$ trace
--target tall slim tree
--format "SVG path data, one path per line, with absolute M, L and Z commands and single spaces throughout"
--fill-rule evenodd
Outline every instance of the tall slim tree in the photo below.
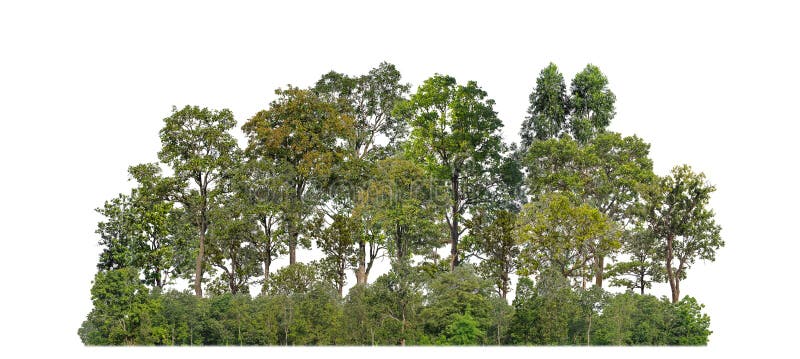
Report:
M 256 157 L 246 159 L 237 172 L 233 187 L 235 194 L 244 208 L 242 214 L 256 224 L 253 245 L 257 256 L 263 267 L 262 294 L 266 294 L 272 262 L 282 255 L 286 254 L 286 235 L 282 220 L 285 190 L 283 180 L 272 162 Z
M 555 64 L 551 62 L 548 66 L 542 69 L 536 81 L 536 86 L 529 97 L 530 103 L 528 110 L 528 115 L 522 124 L 522 128 L 520 132 L 521 140 L 521 148 L 523 152 L 536 140 L 545 140 L 551 138 L 557 138 L 569 131 L 567 119 L 570 113 L 570 103 L 566 93 L 566 86 L 562 75 Z
M 694 173 L 689 165 L 681 165 L 673 168 L 670 174 L 663 178 L 649 191 L 645 191 L 644 213 L 647 217 L 648 228 L 652 235 L 658 238 L 661 258 L 663 259 L 668 281 L 670 285 L 672 302 L 677 303 L 680 299 L 680 281 L 686 278 L 687 271 L 697 259 L 715 261 L 716 251 L 725 244 L 720 235 L 721 227 L 714 221 L 714 212 L 708 207 L 711 194 L 717 189 L 706 181 L 706 176 L 702 173 Z
M 270 104 L 270 108 L 259 112 L 241 127 L 248 138 L 247 154 L 259 157 L 271 163 L 276 169 L 284 183 L 286 196 L 283 205 L 284 217 L 283 221 L 288 233 L 289 263 L 295 264 L 297 246 L 309 247 L 311 243 L 308 235 L 300 236 L 322 201 L 322 188 L 335 164 L 342 160 L 344 151 L 340 142 L 352 136 L 352 119 L 340 113 L 335 105 L 322 99 L 312 91 L 291 87 L 285 90 L 275 90 L 279 98 Z
M 160 132 L 162 148 L 158 155 L 161 161 L 171 166 L 174 172 L 175 187 L 172 194 L 176 202 L 181 203 L 190 215 L 191 221 L 197 232 L 198 244 L 194 275 L 194 291 L 197 296 L 202 296 L 202 283 L 206 246 L 206 237 L 210 226 L 209 212 L 220 192 L 219 182 L 237 160 L 239 149 L 236 140 L 229 132 L 236 124 L 232 112 L 227 109 L 217 111 L 195 106 L 187 106 L 180 110 L 173 108 L 173 115 L 164 119 L 165 125 Z
M 427 168 L 432 176 L 448 183 L 450 195 L 450 208 L 446 217 L 450 235 L 451 250 L 450 269 L 453 270 L 459 263 L 458 243 L 464 228 L 460 221 L 470 207 L 487 199 L 487 187 L 497 182 L 495 177 L 502 149 L 502 143 L 499 133 L 502 124 L 493 108 L 494 102 L 473 80 L 464 85 L 457 85 L 455 78 L 437 74 L 424 82 L 401 110 L 409 117 L 412 129 L 407 148 L 408 153 Z

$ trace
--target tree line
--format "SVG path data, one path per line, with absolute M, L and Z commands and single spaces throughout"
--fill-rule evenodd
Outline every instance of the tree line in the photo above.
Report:
M 97 231 L 102 249 L 92 290 L 93 309 L 78 332 L 85 344 L 287 344 L 705 344 L 710 321 L 694 298 L 681 296 L 680 283 L 697 260 L 714 260 L 716 251 L 724 245 L 709 202 L 714 186 L 687 165 L 678 165 L 665 177 L 654 174 L 648 144 L 636 136 L 626 136 L 606 130 L 615 114 L 615 98 L 602 71 L 589 64 L 573 78 L 569 90 L 555 63 L 539 72 L 518 143 L 504 143 L 493 99 L 473 80 L 460 84 L 451 76 L 435 74 L 412 93 L 393 64 L 384 63 L 360 76 L 328 72 L 312 87 L 276 89 L 276 99 L 241 126 L 248 143 L 242 148 L 231 132 L 236 125 L 231 111 L 185 106 L 164 119 L 158 162 L 128 167 L 135 188 L 104 203 Z M 655 282 L 669 282 L 671 298 L 659 299 L 644 293 Z M 369 282 L 373 265 L 383 256 L 389 259 L 391 271 Z M 297 248 L 318 249 L 323 259 L 303 263 L 297 259 Z M 177 279 L 188 280 L 192 294 L 174 288 Z M 519 277 L 512 305 L 506 301 L 515 275 Z M 604 291 L 604 284 L 628 289 L 621 295 Z M 351 270 L 357 281 L 348 293 L 343 293 Z M 275 270 L 273 262 L 286 255 L 289 265 Z M 250 297 L 250 286 L 261 287 L 256 297 Z

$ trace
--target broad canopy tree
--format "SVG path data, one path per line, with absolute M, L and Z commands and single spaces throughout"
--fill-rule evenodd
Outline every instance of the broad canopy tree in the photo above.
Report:
M 270 108 L 259 112 L 242 126 L 248 140 L 247 154 L 267 161 L 274 167 L 284 185 L 283 221 L 288 235 L 289 264 L 295 264 L 297 246 L 310 247 L 309 225 L 324 197 L 324 184 L 336 164 L 342 161 L 345 151 L 340 142 L 352 137 L 353 127 L 352 118 L 341 113 L 334 104 L 326 101 L 312 91 L 291 87 L 285 90 L 276 90 L 278 98 L 270 104 Z M 300 236 L 305 231 L 306 235 Z

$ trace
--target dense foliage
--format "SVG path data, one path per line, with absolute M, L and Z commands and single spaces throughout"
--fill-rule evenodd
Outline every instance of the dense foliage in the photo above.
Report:
M 158 163 L 137 164 L 128 169 L 135 188 L 104 203 L 97 211 L 103 218 L 97 229 L 101 249 L 91 293 L 93 308 L 77 333 L 86 345 L 702 345 L 708 342 L 710 321 L 695 298 L 681 295 L 680 285 L 697 259 L 713 261 L 723 242 L 708 199 L 716 188 L 687 165 L 676 166 L 668 176 L 656 176 L 646 141 L 606 130 L 615 113 L 615 97 L 604 74 L 592 64 L 577 74 L 568 88 L 554 63 L 542 70 L 530 97 L 531 103 L 520 133 L 522 144 L 504 143 L 493 99 L 473 80 L 460 85 L 454 77 L 436 74 L 411 93 L 393 64 L 383 63 L 363 76 L 351 76 L 335 72 L 325 74 L 313 87 L 277 89 L 277 99 L 242 125 L 248 143 L 241 147 L 231 132 L 236 123 L 231 111 L 186 106 L 164 119 Z M 671 299 L 644 294 L 656 281 L 670 284 Z M 323 257 L 305 263 L 296 249 L 312 248 Z M 372 275 L 375 262 L 383 256 L 390 264 L 389 272 Z M 273 262 L 287 255 L 289 265 L 274 269 Z M 606 291 L 604 283 L 624 290 Z

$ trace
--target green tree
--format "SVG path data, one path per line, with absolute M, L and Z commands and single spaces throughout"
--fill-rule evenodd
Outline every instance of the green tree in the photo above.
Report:
M 317 246 L 325 256 L 320 263 L 323 277 L 327 279 L 336 287 L 340 297 L 342 296 L 344 287 L 346 283 L 346 274 L 348 269 L 352 267 L 356 260 L 356 253 L 353 245 L 358 242 L 361 233 L 358 224 L 352 218 L 342 215 L 333 215 L 333 222 L 317 236 Z
M 562 75 L 555 64 L 551 62 L 548 66 L 542 69 L 536 81 L 536 86 L 529 97 L 530 103 L 528 110 L 528 115 L 522 124 L 522 128 L 520 132 L 522 150 L 526 151 L 535 140 L 545 140 L 551 138 L 558 138 L 569 131 L 567 119 L 570 113 L 570 104 L 566 92 L 566 86 Z
M 617 98 L 608 87 L 608 80 L 596 65 L 588 64 L 582 71 L 577 74 L 572 81 L 570 91 L 569 106 L 572 111 L 570 117 L 570 125 L 572 134 L 578 142 L 585 143 L 592 139 L 597 133 L 602 133 L 616 114 L 614 104 Z
M 528 277 L 520 277 L 513 303 L 514 311 L 509 331 L 512 342 L 517 344 L 552 345 L 564 345 L 570 343 L 570 324 L 581 315 L 578 297 L 572 289 L 568 280 L 563 276 L 559 270 L 546 269 L 541 271 L 536 284 Z
M 663 260 L 671 290 L 672 302 L 677 303 L 680 298 L 680 281 L 686 278 L 687 271 L 697 259 L 715 261 L 716 251 L 725 244 L 720 235 L 721 227 L 714 221 L 714 211 L 708 208 L 711 193 L 715 192 L 715 186 L 708 184 L 704 173 L 694 173 L 689 165 L 680 165 L 673 168 L 670 175 L 660 179 L 657 184 L 645 192 L 644 213 L 647 219 L 648 229 L 659 241 L 658 245 L 660 256 Z
M 157 187 L 161 181 L 160 170 L 156 164 L 145 164 L 130 167 L 129 172 L 138 185 L 127 195 L 120 194 L 118 197 L 106 202 L 103 207 L 96 211 L 106 218 L 99 223 L 96 233 L 100 235 L 99 243 L 103 249 L 98 264 L 99 270 L 109 270 L 130 267 L 140 270 L 145 283 L 156 288 L 161 288 L 180 272 L 179 254 L 177 252 L 183 244 L 181 236 L 176 235 L 180 210 L 175 208 L 173 203 L 162 198 Z
M 485 337 L 485 333 L 480 328 L 478 321 L 473 318 L 467 309 L 467 312 L 463 314 L 456 314 L 452 323 L 448 325 L 443 334 L 446 339 L 446 343 L 452 345 L 475 345 L 483 343 Z
M 622 252 L 628 256 L 627 261 L 621 261 L 610 266 L 608 272 L 612 285 L 626 288 L 630 290 L 638 289 L 640 294 L 644 294 L 646 288 L 651 288 L 653 282 L 660 282 L 664 280 L 664 268 L 658 260 L 659 256 L 657 245 L 657 239 L 653 237 L 651 233 L 640 228 L 628 232 L 622 243 Z
M 210 217 L 213 225 L 210 232 L 209 241 L 211 245 L 207 253 L 209 264 L 222 271 L 221 276 L 217 279 L 226 284 L 228 292 L 234 295 L 241 293 L 249 293 L 249 285 L 253 277 L 261 274 L 260 264 L 258 260 L 258 252 L 255 246 L 256 236 L 256 223 L 248 216 L 247 209 L 238 196 L 232 195 L 218 196 L 218 202 L 222 205 L 211 210 Z
M 227 109 L 217 111 L 197 107 L 187 106 L 180 110 L 174 107 L 172 115 L 164 119 L 165 125 L 160 132 L 162 148 L 158 155 L 161 161 L 171 166 L 174 172 L 172 197 L 184 207 L 197 233 L 198 243 L 194 274 L 194 291 L 197 296 L 202 296 L 202 281 L 206 256 L 206 238 L 210 225 L 209 214 L 212 207 L 216 206 L 215 199 L 221 192 L 219 182 L 238 159 L 239 150 L 236 140 L 229 132 L 236 124 L 231 111 Z
M 246 161 L 237 173 L 233 185 L 233 190 L 243 208 L 243 216 L 256 224 L 252 238 L 252 245 L 258 259 L 263 265 L 262 272 L 264 276 L 261 294 L 267 293 L 271 264 L 281 255 L 286 253 L 285 229 L 282 222 L 284 189 L 282 179 L 272 163 L 258 158 L 251 158 Z
M 433 338 L 437 338 L 444 333 L 449 325 L 457 320 L 459 315 L 465 315 L 469 310 L 471 317 L 478 321 L 480 330 L 485 334 L 488 329 L 490 322 L 491 304 L 490 299 L 491 283 L 479 277 L 471 265 L 463 265 L 450 272 L 444 272 L 429 282 L 427 286 L 426 305 L 422 310 L 420 314 L 426 333 Z
M 486 200 L 487 187 L 498 182 L 495 177 L 500 160 L 502 149 L 502 142 L 498 131 L 503 126 L 493 109 L 494 101 L 487 98 L 487 94 L 473 80 L 464 85 L 458 85 L 453 77 L 438 74 L 424 82 L 401 110 L 410 120 L 412 129 L 407 148 L 409 155 L 425 166 L 434 177 L 448 183 L 450 196 L 450 208 L 446 217 L 449 228 L 451 247 L 451 271 L 459 264 L 458 251 L 458 241 L 464 230 L 459 222 L 471 206 Z
M 331 192 L 334 198 L 341 208 L 338 213 L 354 216 L 353 210 L 359 191 L 363 191 L 373 178 L 372 173 L 376 160 L 388 157 L 395 152 L 400 139 L 407 133 L 406 123 L 391 112 L 403 100 L 409 89 L 409 85 L 400 82 L 401 76 L 394 65 L 384 62 L 367 74 L 354 77 L 332 71 L 322 76 L 313 89 L 327 100 L 336 104 L 340 112 L 353 119 L 353 135 L 346 138 L 345 149 L 345 161 L 337 168 L 332 179 L 336 187 Z M 362 284 L 367 282 L 369 271 L 378 255 L 378 251 L 385 248 L 381 245 L 379 236 L 369 231 L 368 226 L 366 235 L 358 238 L 356 282 Z
M 594 207 L 611 220 L 617 236 L 621 236 L 633 228 L 635 217 L 632 213 L 632 208 L 641 198 L 640 189 L 653 181 L 652 162 L 648 157 L 650 145 L 635 136 L 623 137 L 618 133 L 604 132 L 597 135 L 591 142 L 582 144 L 568 137 L 538 141 L 532 145 L 525 160 L 528 176 L 528 185 L 535 200 L 550 192 L 558 192 L 568 196 L 577 202 L 582 202 Z M 611 248 L 595 247 L 591 249 L 592 265 L 596 285 L 602 287 L 605 276 L 606 258 L 613 255 L 620 244 L 615 242 Z
M 518 236 L 521 246 L 519 269 L 520 274 L 527 275 L 546 268 L 551 268 L 567 278 L 574 278 L 575 282 L 584 281 L 590 269 L 590 254 L 593 248 L 614 248 L 614 239 L 608 219 L 596 209 L 584 204 L 576 206 L 564 195 L 553 193 L 545 196 L 538 202 L 526 204 L 520 216 L 521 221 L 518 231 Z
M 272 102 L 268 110 L 262 110 L 244 124 L 242 128 L 248 138 L 247 154 L 268 161 L 275 169 L 284 184 L 283 222 L 287 229 L 288 237 L 289 263 L 293 265 L 296 261 L 296 249 L 298 244 L 307 247 L 311 246 L 309 235 L 300 236 L 303 230 L 311 230 L 309 223 L 323 199 L 322 193 L 323 187 L 335 164 L 342 160 L 343 150 L 339 142 L 352 136 L 352 119 L 340 113 L 334 104 L 327 102 L 312 91 L 291 87 L 285 90 L 275 90 L 279 98 Z
M 131 345 L 154 344 L 151 318 L 153 311 L 150 306 L 147 288 L 140 282 L 137 269 L 125 267 L 97 273 L 91 290 L 93 309 L 79 331 L 79 335 L 85 344 L 94 345 Z
M 709 329 L 710 323 L 710 319 L 708 315 L 701 312 L 704 305 L 698 303 L 695 298 L 688 296 L 684 296 L 677 304 L 674 308 L 669 334 L 671 339 L 669 344 L 678 345 L 706 345 L 708 341 L 708 336 L 712 333 Z
M 477 269 L 483 276 L 489 279 L 494 283 L 497 293 L 501 298 L 506 299 L 510 288 L 511 276 L 516 269 L 520 250 L 517 244 L 516 214 L 502 209 L 491 218 L 486 212 L 479 212 L 466 222 L 466 226 L 471 233 L 465 238 L 464 248 L 472 255 L 480 259 Z

